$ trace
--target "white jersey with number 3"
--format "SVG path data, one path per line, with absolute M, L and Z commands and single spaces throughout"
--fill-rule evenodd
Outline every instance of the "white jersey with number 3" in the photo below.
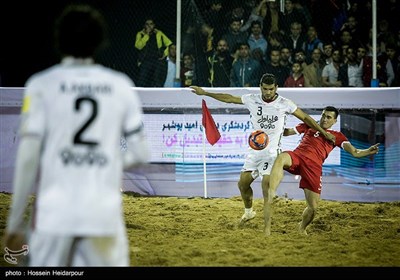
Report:
M 292 101 L 279 95 L 274 101 L 268 103 L 263 100 L 261 94 L 247 94 L 242 96 L 242 103 L 247 107 L 250 112 L 250 119 L 254 130 L 260 129 L 266 132 L 269 137 L 269 143 L 266 149 L 261 151 L 272 153 L 277 153 L 280 148 L 282 135 L 285 127 L 287 116 L 292 113 L 297 109 L 297 105 Z
M 28 135 L 40 137 L 43 143 L 42 148 L 39 183 L 36 197 L 35 228 L 40 231 L 65 235 L 101 235 L 114 234 L 120 227 L 123 222 L 122 197 L 120 191 L 123 167 L 120 145 L 121 136 L 140 130 L 142 126 L 142 110 L 140 100 L 131 79 L 126 75 L 96 64 L 87 63 L 83 60 L 65 58 L 63 62 L 31 77 L 26 85 L 20 130 L 21 137 Z

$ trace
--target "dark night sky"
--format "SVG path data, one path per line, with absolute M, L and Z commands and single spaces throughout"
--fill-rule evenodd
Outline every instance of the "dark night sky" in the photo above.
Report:
M 160 28 L 171 38 L 175 38 L 176 6 L 173 0 L 164 1 L 156 0 L 137 1 L 131 0 L 97 0 L 71 1 L 62 0 L 46 1 L 3 1 L 0 5 L 0 32 L 1 36 L 0 53 L 0 63 L 1 87 L 22 87 L 29 76 L 38 71 L 46 68 L 59 61 L 58 56 L 53 46 L 53 25 L 57 16 L 68 3 L 79 2 L 89 3 L 98 8 L 103 12 L 109 24 L 110 38 L 110 47 L 100 56 L 100 62 L 118 70 L 125 71 L 132 76 L 135 60 L 135 50 L 134 46 L 136 33 L 142 26 L 147 16 L 154 17 Z

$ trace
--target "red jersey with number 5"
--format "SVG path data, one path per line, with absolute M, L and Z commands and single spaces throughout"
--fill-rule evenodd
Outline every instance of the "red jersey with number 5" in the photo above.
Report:
M 325 160 L 328 156 L 331 151 L 336 147 L 342 148 L 343 142 L 350 142 L 347 138 L 343 133 L 333 130 L 328 130 L 326 131 L 332 134 L 336 137 L 335 144 L 334 145 L 322 135 L 317 131 L 311 128 L 305 123 L 302 123 L 297 125 L 294 129 L 299 134 L 304 134 L 302 139 L 300 143 L 294 151 L 297 152 L 313 161 L 322 165 Z

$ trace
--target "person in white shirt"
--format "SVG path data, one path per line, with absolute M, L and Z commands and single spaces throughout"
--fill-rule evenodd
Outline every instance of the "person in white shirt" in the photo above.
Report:
M 261 93 L 252 93 L 241 96 L 236 96 L 224 93 L 216 93 L 208 92 L 200 87 L 195 86 L 191 86 L 193 92 L 198 95 L 204 95 L 226 103 L 243 104 L 250 111 L 250 119 L 254 130 L 262 130 L 267 133 L 270 142 L 266 148 L 262 150 L 254 150 L 249 148 L 244 164 L 242 168 L 238 185 L 245 208 L 245 211 L 240 221 L 240 226 L 255 217 L 256 213 L 253 209 L 253 191 L 250 184 L 259 176 L 263 176 L 261 184 L 264 198 L 264 208 L 265 234 L 270 235 L 270 226 L 269 211 L 270 206 L 273 199 L 269 186 L 270 173 L 274 162 L 276 158 L 281 151 L 281 139 L 284 132 L 286 119 L 289 114 L 292 114 L 312 127 L 317 130 L 327 139 L 333 143 L 335 142 L 335 137 L 324 130 L 319 126 L 317 122 L 297 106 L 293 101 L 281 96 L 277 92 L 278 87 L 276 78 L 273 74 L 267 73 L 262 76 L 260 83 L 260 87 Z
M 62 55 L 61 62 L 30 77 L 25 86 L 19 133 L 19 144 L 14 175 L 12 203 L 4 239 L 6 248 L 11 252 L 25 248 L 29 249 L 28 258 L 30 266 L 130 266 L 129 246 L 123 214 L 122 195 L 120 191 L 123 170 L 147 162 L 150 155 L 144 132 L 141 102 L 132 80 L 126 75 L 93 62 L 95 55 L 106 39 L 105 33 L 106 23 L 100 12 L 87 5 L 73 5 L 65 8 L 56 24 L 57 45 Z M 34 208 L 30 210 L 32 223 L 26 225 L 23 214 L 28 211 L 28 198 L 34 193 Z M 120 146 L 121 137 L 127 142 L 127 150 L 123 152 Z M 36 177 L 40 178 L 36 187 Z

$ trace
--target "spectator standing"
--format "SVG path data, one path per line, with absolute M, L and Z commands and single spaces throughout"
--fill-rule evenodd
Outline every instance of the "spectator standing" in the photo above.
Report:
M 248 41 L 248 33 L 244 31 L 240 31 L 241 25 L 242 25 L 241 20 L 237 18 L 232 18 L 234 19 L 231 19 L 228 31 L 222 35 L 222 39 L 224 39 L 228 44 L 228 46 L 232 56 L 235 54 L 238 49 L 239 45 L 240 44 Z
M 318 48 L 321 52 L 322 54 L 323 50 L 323 42 L 318 38 L 318 34 L 316 29 L 315 26 L 310 26 L 308 29 L 307 33 L 307 37 L 304 48 L 306 57 L 306 63 L 309 64 L 312 62 L 312 54 L 314 50 L 314 49 Z
M 278 49 L 272 49 L 270 53 L 270 60 L 267 64 L 266 69 L 266 73 L 270 73 L 274 75 L 276 79 L 277 83 L 279 87 L 283 87 L 286 80 L 290 75 L 291 70 L 292 69 L 286 66 L 282 66 L 280 63 L 280 50 Z
M 267 0 L 266 3 L 267 7 L 266 10 L 266 14 L 264 18 L 263 25 L 263 33 L 266 38 L 268 38 L 271 33 L 276 32 L 280 32 L 282 29 L 282 24 L 283 26 L 282 20 L 283 14 L 280 10 L 277 1 L 273 1 Z
M 180 73 L 181 85 L 183 87 L 187 87 L 192 85 L 194 73 L 194 65 L 195 63 L 193 55 L 190 53 L 184 53 L 183 56 L 182 62 L 182 66 L 180 70 L 182 72 Z
M 222 8 L 223 8 L 223 4 L 222 0 L 210 0 L 209 3 L 209 9 L 205 12 L 204 17 L 205 21 L 214 31 L 215 41 L 219 40 L 224 33 L 226 27 L 222 20 L 224 16 Z
M 215 38 L 213 33 L 214 29 L 210 27 L 207 23 L 203 23 L 198 29 L 195 33 L 195 41 L 197 42 L 197 46 L 194 53 L 195 65 L 194 78 L 193 84 L 209 87 L 210 86 L 209 77 L 209 70 L 208 57 L 213 53 L 214 47 Z
M 250 51 L 252 52 L 257 48 L 261 49 L 260 50 L 263 55 L 263 59 L 265 59 L 268 47 L 268 43 L 266 39 L 261 32 L 262 28 L 261 22 L 259 21 L 253 21 L 251 24 L 250 30 L 250 34 L 248 38 L 248 42 L 250 47 Z
M 257 21 L 261 22 L 261 29 L 263 28 L 263 24 L 262 24 L 266 14 L 267 8 L 267 4 L 266 4 L 268 0 L 261 0 L 258 5 L 257 5 L 253 8 L 249 17 L 247 21 L 242 25 L 241 30 L 241 31 L 245 31 L 249 30 L 252 23 L 252 22 Z
M 14 251 L 21 250 L 23 245 L 29 249 L 28 265 L 33 267 L 102 266 L 130 266 L 129 242 L 124 219 L 122 195 L 120 190 L 123 169 L 148 160 L 149 154 L 147 142 L 144 136 L 142 109 L 139 97 L 132 80 L 126 75 L 95 63 L 94 56 L 105 39 L 105 22 L 103 16 L 95 9 L 86 5 L 67 6 L 56 22 L 57 45 L 62 56 L 61 62 L 30 77 L 25 84 L 21 122 L 18 133 L 20 137 L 14 174 L 12 203 L 4 239 L 6 248 Z M 28 207 L 28 197 L 34 192 L 35 206 L 31 211 L 31 220 L 27 229 L 24 214 Z M 123 137 L 128 147 L 123 153 L 119 144 Z M 39 178 L 37 187 L 35 178 Z
M 283 34 L 287 36 L 289 33 L 290 35 L 291 24 L 294 22 L 298 22 L 303 24 L 304 26 L 304 30 L 308 29 L 307 21 L 303 14 L 298 10 L 296 9 L 292 0 L 285 0 L 284 2 L 284 6 L 285 8 L 282 17 L 282 28 Z
M 219 39 L 216 49 L 212 55 L 208 57 L 208 61 L 209 65 L 210 73 L 209 79 L 211 87 L 230 87 L 230 74 L 232 69 L 233 59 L 231 55 L 229 50 L 228 43 L 223 39 Z
M 144 28 L 136 34 L 135 48 L 139 51 L 138 60 L 138 65 L 139 71 L 137 83 L 137 86 L 144 87 L 154 87 L 155 73 L 157 73 L 153 70 L 159 68 L 162 63 L 162 60 L 168 56 L 168 47 L 173 43 L 161 30 L 157 29 L 155 23 L 153 19 L 150 18 L 145 21 Z
M 239 44 L 238 57 L 233 63 L 230 78 L 231 83 L 230 83 L 232 87 L 256 87 L 259 82 L 259 77 L 261 76 L 260 71 L 260 66 L 259 62 L 250 56 L 250 49 L 247 42 Z
M 302 29 L 302 24 L 298 22 L 293 22 L 292 24 L 291 22 L 290 33 L 284 36 L 284 45 L 289 48 L 291 49 L 293 55 L 297 52 L 304 49 L 306 42 L 306 36 L 303 34 Z
M 341 29 L 341 32 L 346 31 L 344 30 L 348 31 L 351 36 L 351 42 L 346 42 L 358 45 L 359 45 L 366 41 L 368 36 L 367 31 L 366 33 L 364 28 L 364 30 L 360 28 L 356 17 L 352 15 L 349 15 L 346 22 L 344 24 Z
M 372 46 L 368 45 L 369 50 L 368 51 L 368 52 L 363 58 L 360 64 L 362 67 L 362 74 L 363 86 L 365 87 L 369 87 L 371 86 L 372 76 L 373 58 L 372 60 Z M 385 53 L 380 52 L 380 44 L 377 44 L 377 67 L 376 65 L 377 73 L 377 78 L 379 81 L 379 86 L 381 87 L 385 87 L 387 86 L 386 82 L 388 78 L 388 76 L 387 71 L 385 66 L 387 62 L 386 55 Z
M 157 72 L 157 73 L 155 77 L 155 82 L 154 86 L 157 87 L 167 87 L 171 88 L 175 86 L 176 74 L 176 46 L 175 44 L 171 44 L 168 48 L 168 56 L 162 60 L 158 68 L 154 70 Z

